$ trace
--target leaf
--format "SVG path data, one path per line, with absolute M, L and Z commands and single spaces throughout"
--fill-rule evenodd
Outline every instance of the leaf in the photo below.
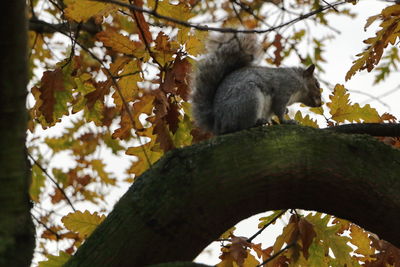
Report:
M 276 217 L 284 210 L 275 210 L 277 211 L 273 211 L 271 215 L 259 218 L 260 223 L 258 224 L 258 228 L 260 229 L 264 227 L 265 225 L 269 224 L 272 220 L 276 219 Z M 275 221 L 273 224 L 275 224 L 276 220 Z M 285 214 L 280 215 L 282 216 Z
M 341 228 L 340 223 L 330 226 L 328 224 L 332 217 L 328 215 L 322 215 L 321 213 L 317 213 L 314 215 L 310 214 L 305 217 L 308 221 L 314 225 L 314 229 L 316 233 L 315 242 L 324 248 L 324 254 L 327 256 L 330 249 L 339 263 L 343 266 L 347 263 L 347 266 L 353 266 L 356 262 L 352 258 L 350 253 L 354 250 L 347 243 L 351 240 L 348 237 L 339 235 L 338 233 Z M 311 257 L 311 253 L 316 251 L 309 251 Z
M 274 52 L 275 59 L 274 57 L 273 62 L 276 66 L 279 66 L 281 63 L 283 58 L 281 54 L 283 50 L 282 41 L 281 43 L 282 37 L 278 32 L 275 36 L 274 40 L 272 43 L 272 45 L 276 48 Z
M 313 225 L 304 218 L 303 217 L 299 219 L 298 226 L 299 230 L 300 238 L 302 242 L 302 251 L 305 258 L 306 259 L 310 256 L 308 251 L 310 246 L 313 242 L 313 240 L 316 236 Z
M 369 38 L 364 41 L 368 46 L 363 53 L 357 55 L 358 59 L 353 62 L 353 65 L 347 73 L 345 79 L 346 81 L 350 79 L 356 72 L 361 70 L 366 69 L 370 71 L 378 64 L 383 54 L 385 48 L 390 44 L 394 45 L 400 36 L 400 18 L 399 5 L 394 5 L 384 8 L 381 13 L 375 16 L 369 18 L 365 27 L 367 27 L 374 21 L 379 17 L 379 18 L 383 20 L 380 25 L 381 29 L 376 33 L 376 36 Z
M 130 40 L 130 38 L 115 31 L 110 29 L 106 29 L 108 30 L 97 33 L 96 36 L 104 45 L 111 48 L 116 52 L 122 53 L 128 55 L 133 55 L 139 58 L 143 56 L 144 50 L 144 45 L 140 42 Z
M 150 32 L 148 23 L 145 20 L 143 13 L 138 11 L 133 11 L 134 17 L 136 22 L 139 29 L 138 34 L 139 32 L 139 37 L 143 42 L 147 44 L 151 44 L 152 40 L 152 36 Z M 143 7 L 143 0 L 133 0 L 134 5 L 135 5 L 139 7 Z
M 46 177 L 45 176 L 41 169 L 35 164 L 32 167 L 32 179 L 29 191 L 30 197 L 34 202 L 39 202 L 39 196 L 41 192 L 41 190 L 44 186 Z
M 136 60 L 132 60 L 127 64 L 123 67 L 123 71 L 119 75 L 124 77 L 119 79 L 118 83 L 119 87 L 112 96 L 116 105 L 118 109 L 121 109 L 124 101 L 128 103 L 132 101 L 137 97 L 138 93 L 138 88 L 137 83 L 143 80 L 140 75 L 141 69 L 140 62 Z
M 46 261 L 42 261 L 38 263 L 38 267 L 58 267 L 62 266 L 68 261 L 71 256 L 67 253 L 62 251 L 61 250 L 58 256 L 52 255 L 46 255 L 47 259 Z
M 77 22 L 84 22 L 90 18 L 94 16 L 105 16 L 115 9 L 113 5 L 102 3 L 97 2 L 89 0 L 64 0 L 67 7 L 64 11 L 66 17 L 73 20 Z
M 141 174 L 146 170 L 162 156 L 163 154 L 162 152 L 157 150 L 154 146 L 154 141 L 151 142 L 146 144 L 142 146 L 134 147 L 129 147 L 126 152 L 127 155 L 133 155 L 137 157 L 138 157 L 138 161 L 134 162 L 130 169 L 129 168 L 128 172 L 131 173 L 135 174 L 135 178 Z
M 229 229 L 220 236 L 219 239 L 226 239 L 233 235 L 233 233 L 236 229 L 236 228 L 234 225 L 233 227 Z
M 231 234 L 231 244 L 226 246 L 228 248 L 222 248 L 222 255 L 220 256 L 221 262 L 217 265 L 218 267 L 229 266 L 257 266 L 259 263 L 249 252 L 247 248 L 251 247 L 251 243 L 247 242 L 247 238 L 243 237 L 237 237 Z
M 41 86 L 39 87 L 40 97 L 42 103 L 39 109 L 42 113 L 48 123 L 54 122 L 53 115 L 56 103 L 56 91 L 60 92 L 65 90 L 63 80 L 63 75 L 61 69 L 57 69 L 53 71 L 44 71 L 41 81 Z
M 327 105 L 330 109 L 331 119 L 339 123 L 346 121 L 352 122 L 354 121 L 359 122 L 362 120 L 365 122 L 380 122 L 381 120 L 379 115 L 375 108 L 371 108 L 368 104 L 361 108 L 358 104 L 351 104 L 349 99 L 349 95 L 343 85 L 337 84 L 334 89 L 333 95 L 329 96 L 331 102 L 328 102 Z
M 316 120 L 311 119 L 309 115 L 305 115 L 307 116 L 303 117 L 300 111 L 297 111 L 294 118 L 296 121 L 300 122 L 301 125 L 308 126 L 315 128 L 319 128 L 318 124 L 317 124 Z
M 66 228 L 74 232 L 78 233 L 80 237 L 85 238 L 87 238 L 101 222 L 105 219 L 104 215 L 99 216 L 96 212 L 92 214 L 88 211 L 85 211 L 83 214 L 81 211 L 77 211 L 73 213 L 70 213 L 62 218 L 61 220 Z
M 161 15 L 173 18 L 182 21 L 188 21 L 191 17 L 195 16 L 195 13 L 192 13 L 189 6 L 184 2 L 181 2 L 177 4 L 172 4 L 168 2 L 170 1 L 163 1 L 158 4 L 157 12 Z M 185 27 L 183 26 L 170 21 L 165 21 L 164 23 L 180 28 Z
M 354 252 L 365 256 L 363 262 L 371 258 L 369 256 L 374 254 L 375 253 L 375 249 L 370 245 L 371 241 L 367 232 L 366 232 L 361 228 L 353 224 L 352 224 L 350 228 L 350 235 L 351 239 L 350 242 L 358 248 Z
M 115 185 L 116 181 L 116 179 L 114 178 L 110 178 L 110 173 L 106 172 L 105 170 L 105 166 L 106 166 L 101 159 L 94 159 L 90 161 L 90 163 L 93 169 L 94 170 L 96 171 L 99 177 L 101 182 L 105 184 Z

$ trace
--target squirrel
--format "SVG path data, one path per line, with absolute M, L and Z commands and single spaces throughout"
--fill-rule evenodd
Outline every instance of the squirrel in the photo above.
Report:
M 280 68 L 253 66 L 252 63 L 261 51 L 261 46 L 257 41 L 256 34 L 237 34 L 225 33 L 219 35 L 216 39 L 208 43 L 209 52 L 198 64 L 192 78 L 192 92 L 191 97 L 193 114 L 195 122 L 199 127 L 216 135 L 226 134 L 261 125 L 271 122 L 271 116 L 276 115 L 281 123 L 294 125 L 295 121 L 283 119 L 289 105 L 299 102 L 311 107 L 321 107 L 321 94 L 319 82 L 314 76 L 315 64 L 305 69 L 298 67 Z

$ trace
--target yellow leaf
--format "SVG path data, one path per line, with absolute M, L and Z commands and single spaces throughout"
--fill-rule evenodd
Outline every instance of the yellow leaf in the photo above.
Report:
M 41 188 L 43 188 L 44 187 L 45 177 L 41 169 L 40 169 L 36 164 L 32 166 L 32 179 L 30 187 L 29 192 L 31 199 L 35 202 L 39 202 L 39 196 L 41 192 Z
M 396 16 L 400 15 L 400 4 L 394 4 L 396 5 L 389 6 L 382 10 L 381 15 L 385 18 L 392 16 Z
M 375 253 L 375 249 L 370 245 L 371 241 L 367 232 L 366 232 L 361 228 L 353 224 L 350 228 L 350 234 L 351 238 L 350 242 L 358 248 L 354 252 L 360 254 L 366 257 L 366 260 L 370 258 L 369 256 L 374 254 Z
M 81 211 L 77 211 L 73 213 L 70 213 L 61 219 L 67 229 L 78 233 L 79 236 L 83 238 L 87 238 L 101 222 L 105 219 L 104 215 L 99 216 L 96 212 L 92 214 L 88 211 L 85 211 L 83 214 Z
M 137 60 L 133 60 L 126 64 L 123 68 L 122 72 L 119 74 L 121 77 L 118 82 L 120 93 L 116 90 L 112 96 L 116 105 L 118 109 L 121 109 L 123 105 L 123 101 L 120 94 L 122 94 L 122 96 L 127 103 L 134 100 L 138 93 L 138 89 L 137 82 L 142 81 L 140 73 L 141 69 L 140 64 Z
M 71 256 L 67 253 L 62 251 L 61 250 L 58 256 L 52 255 L 47 255 L 47 261 L 42 261 L 38 263 L 38 267 L 58 267 L 62 266 L 68 261 Z
M 115 185 L 115 178 L 111 178 L 109 177 L 110 175 L 109 173 L 105 171 L 105 166 L 106 166 L 101 159 L 94 159 L 90 161 L 90 162 L 92 166 L 93 170 L 95 170 L 103 183 L 108 184 Z
M 368 18 L 366 23 L 364 27 L 365 32 L 366 30 L 374 21 L 380 17 L 380 14 L 377 15 L 373 16 L 372 16 Z
M 129 55 L 134 55 L 139 58 L 143 56 L 145 47 L 144 46 L 141 42 L 135 41 L 130 40 L 128 36 L 123 35 L 115 31 L 111 30 L 106 30 L 108 31 L 103 31 L 96 34 L 96 36 L 105 46 L 110 47 L 115 51 L 121 53 L 123 53 Z
M 126 152 L 127 155 L 133 155 L 137 157 L 138 157 L 138 161 L 134 162 L 130 169 L 129 168 L 128 173 L 134 173 L 136 178 L 146 170 L 162 156 L 163 154 L 158 147 L 155 147 L 155 139 L 152 140 L 152 141 L 142 146 L 134 147 L 129 147 Z
M 181 2 L 178 4 L 172 4 L 168 2 L 170 1 L 160 1 L 158 5 L 157 12 L 160 14 L 164 16 L 170 17 L 184 22 L 188 21 L 191 17 L 195 16 L 195 14 L 191 12 L 191 11 L 188 5 L 183 2 Z M 172 25 L 173 25 L 176 23 L 170 22 L 165 22 Z M 176 25 L 176 27 L 180 28 L 184 27 L 180 25 Z
M 307 116 L 303 117 L 300 111 L 297 111 L 294 118 L 296 121 L 300 122 L 301 125 L 308 126 L 315 128 L 319 128 L 318 124 L 317 124 L 316 120 L 311 119 L 309 115 L 305 115 Z
M 221 235 L 219 239 L 226 239 L 230 237 L 236 229 L 235 225 L 234 227 L 233 227 L 229 229 Z
M 189 35 L 189 36 L 186 41 L 185 44 L 186 51 L 190 54 L 194 56 L 196 56 L 204 52 L 205 46 L 205 41 L 206 33 L 197 31 L 196 34 L 197 35 Z
M 93 1 L 87 0 L 66 0 L 65 3 L 68 6 L 65 10 L 65 14 L 67 18 L 74 20 L 78 22 L 83 22 L 94 16 L 105 16 L 115 9 L 113 5 L 101 3 Z
M 365 122 L 380 122 L 381 120 L 379 115 L 377 111 L 373 108 L 368 105 L 361 107 L 357 104 L 351 104 L 349 99 L 349 95 L 343 85 L 337 84 L 334 89 L 333 95 L 330 96 L 331 102 L 327 103 L 327 105 L 330 109 L 331 119 L 339 123 L 346 121 L 353 122 L 359 122 L 362 120 Z

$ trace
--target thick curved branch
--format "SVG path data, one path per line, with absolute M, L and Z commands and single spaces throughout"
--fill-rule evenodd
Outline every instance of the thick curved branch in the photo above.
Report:
M 270 210 L 293 208 L 319 211 L 352 221 L 396 245 L 400 246 L 400 232 L 398 228 L 400 221 L 400 151 L 386 145 L 367 135 L 349 135 L 292 125 L 278 125 L 269 127 L 261 127 L 221 136 L 193 146 L 169 152 L 149 170 L 139 177 L 124 196 L 120 200 L 107 218 L 77 252 L 65 266 L 139 266 L 177 260 L 192 260 L 210 243 L 227 229 L 239 221 L 259 212 Z
M 359 123 L 355 124 L 348 124 L 336 126 L 323 129 L 325 130 L 332 131 L 340 133 L 355 134 L 367 134 L 373 136 L 400 137 L 400 124 L 394 123 L 381 123 L 383 124 L 375 123 Z

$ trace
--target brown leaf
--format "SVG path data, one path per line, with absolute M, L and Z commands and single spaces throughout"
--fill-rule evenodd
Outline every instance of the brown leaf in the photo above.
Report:
M 133 10 L 133 14 L 136 22 L 139 29 L 139 38 L 144 42 L 148 44 L 150 44 L 152 41 L 152 36 L 150 32 L 148 23 L 145 20 L 144 16 L 142 12 L 134 11 Z M 134 5 L 138 6 L 139 7 L 143 7 L 143 1 L 141 0 L 134 0 Z
M 273 42 L 272 45 L 276 48 L 274 52 L 275 58 L 273 61 L 273 63 L 277 66 L 279 66 L 280 65 L 283 58 L 281 54 L 283 50 L 283 47 L 281 42 L 282 38 L 283 37 L 279 34 L 276 34 Z
M 127 111 L 126 111 L 124 106 L 122 106 L 121 113 L 121 115 L 120 128 L 116 129 L 112 135 L 112 138 L 118 138 L 122 140 L 126 140 L 130 138 L 131 136 L 131 130 L 133 127 L 131 120 Z
M 313 241 L 313 240 L 316 236 L 316 233 L 314 229 L 313 225 L 304 218 L 300 218 L 299 222 L 298 223 L 298 227 L 302 244 L 302 250 L 303 254 L 306 259 L 310 256 L 308 250 Z
M 102 104 L 104 101 L 104 97 L 109 93 L 111 84 L 111 79 L 106 80 L 108 81 L 104 81 L 92 84 L 95 86 L 96 90 L 89 93 L 85 95 L 85 97 L 87 100 L 87 104 L 86 104 L 89 110 L 91 110 L 94 106 L 96 102 L 96 101 L 100 101 Z
M 45 118 L 47 123 L 53 123 L 53 115 L 55 103 L 56 103 L 55 94 L 56 91 L 61 91 L 65 90 L 64 85 L 63 78 L 63 74 L 61 69 L 57 69 L 53 71 L 48 71 L 44 72 L 41 81 L 41 85 L 39 88 L 40 93 L 40 98 L 43 102 L 39 109 Z
M 51 200 L 52 203 L 54 204 L 58 203 L 62 200 L 66 198 L 65 197 L 61 191 L 62 190 L 60 190 L 56 188 L 55 187 L 55 191 L 53 195 L 50 194 Z
M 173 133 L 175 133 L 177 131 L 178 127 L 180 112 L 179 114 L 179 106 L 174 102 L 170 102 L 169 107 L 167 111 L 167 113 L 165 117 L 166 122 L 169 127 L 169 130 Z M 172 98 L 169 98 L 169 101 L 172 101 Z
M 189 98 L 189 74 L 191 70 L 191 66 L 187 59 L 181 59 L 179 54 L 174 61 L 172 68 L 166 71 L 165 76 L 164 82 L 160 85 L 160 89 L 165 92 L 180 95 L 186 102 Z

